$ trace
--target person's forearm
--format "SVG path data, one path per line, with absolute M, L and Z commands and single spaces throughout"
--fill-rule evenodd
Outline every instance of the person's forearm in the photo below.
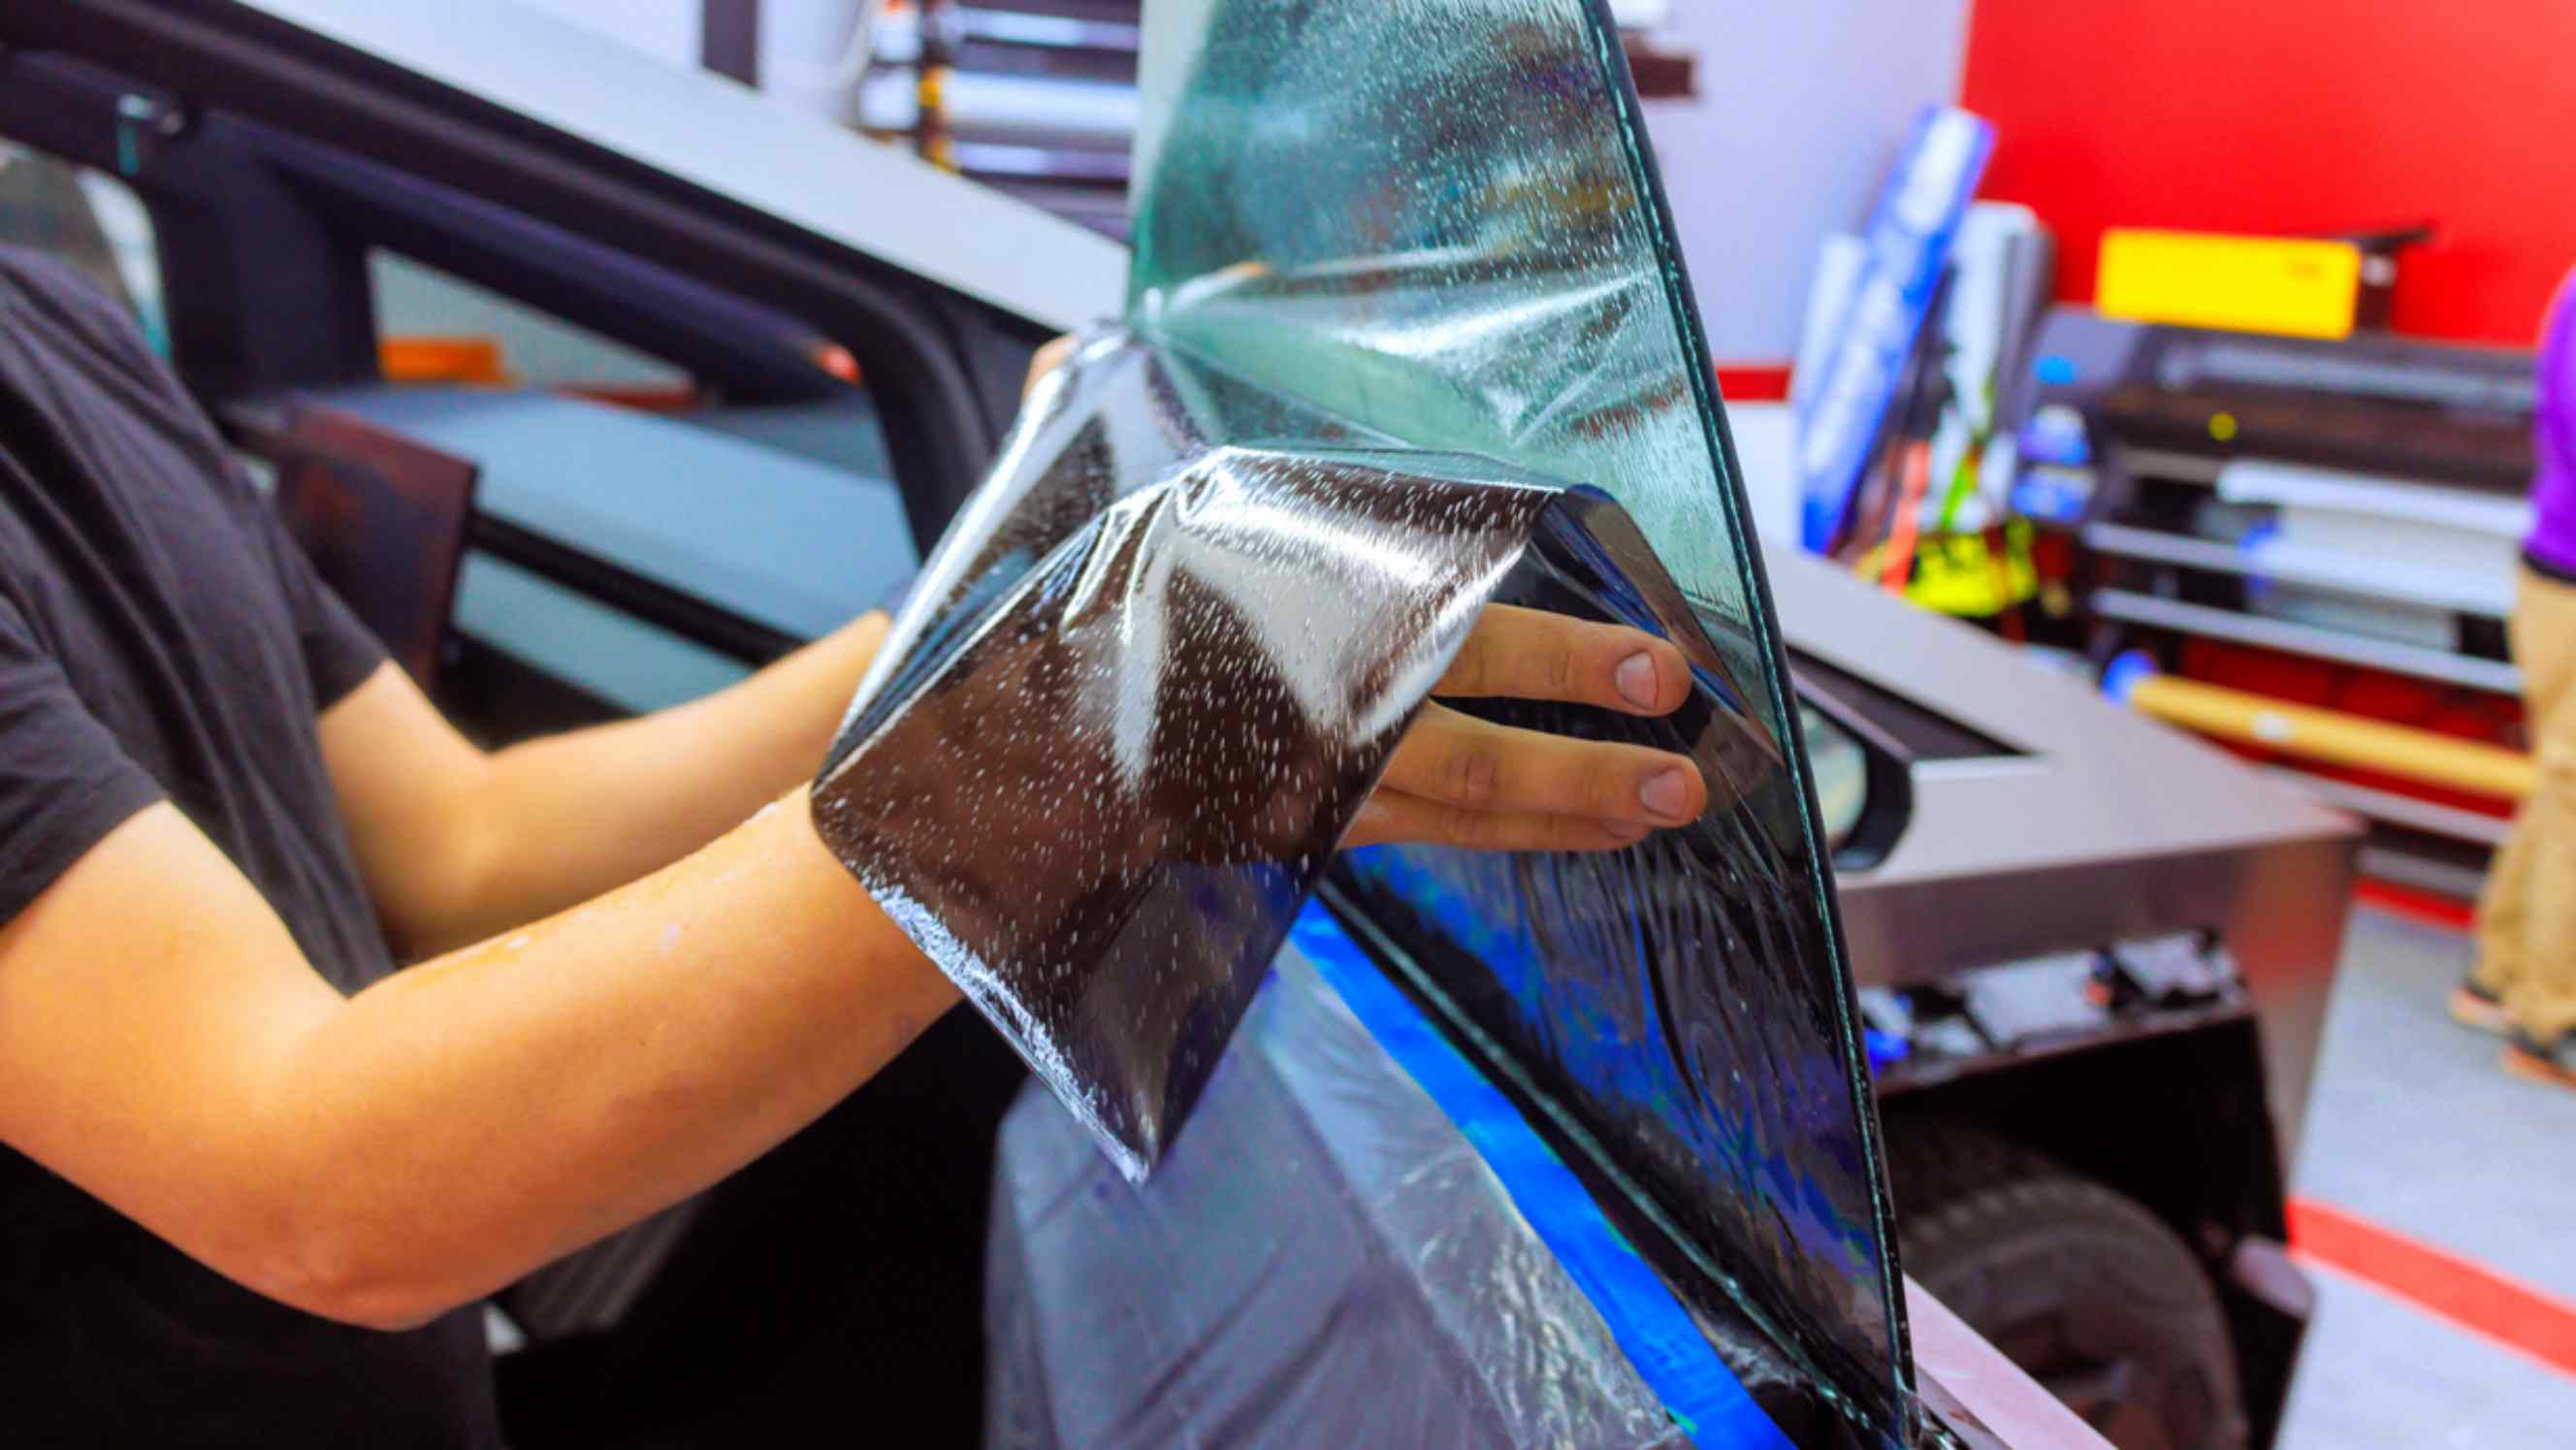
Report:
M 471 890 L 447 914 L 430 948 L 478 940 L 624 885 L 695 850 L 815 772 L 854 689 L 886 635 L 887 618 L 874 613 L 814 642 L 724 691 L 656 714 L 515 745 L 491 756 L 474 814 L 483 823 Z
M 296 1166 L 287 1202 L 312 1283 L 256 1286 L 364 1323 L 408 1323 L 488 1293 L 541 1264 L 714 1182 L 813 1119 L 887 1062 L 957 999 L 955 990 L 905 940 L 814 836 L 802 791 L 682 862 L 578 910 L 404 972 L 364 991 L 311 1027 L 276 1074 L 275 1150 Z

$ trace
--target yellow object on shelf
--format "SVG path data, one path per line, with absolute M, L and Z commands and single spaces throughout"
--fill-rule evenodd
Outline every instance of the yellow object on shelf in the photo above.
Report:
M 1916 539 L 1913 566 L 1904 589 L 1905 597 L 1917 607 L 1958 617 L 1988 619 L 2037 595 L 2040 586 L 2031 549 L 2031 528 L 2027 520 L 2015 519 L 2001 529 L 1983 532 L 1925 533 Z M 1882 542 L 1866 550 L 1854 564 L 1859 576 L 1875 581 L 1884 577 L 1889 542 Z
M 2349 242 L 2114 228 L 2102 234 L 2095 306 L 2104 315 L 2134 321 L 2328 339 L 2346 338 L 2353 331 L 2361 276 L 2361 251 Z
M 2126 686 L 2126 700 L 2136 710 L 2201 733 L 2266 748 L 2313 761 L 2364 768 L 2422 783 L 2517 801 L 2530 795 L 2535 770 L 2528 756 L 2504 748 L 2318 708 L 2289 705 L 2267 697 L 2165 675 L 2145 675 Z

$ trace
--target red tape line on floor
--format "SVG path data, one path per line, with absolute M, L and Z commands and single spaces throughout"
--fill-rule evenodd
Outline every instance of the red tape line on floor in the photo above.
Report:
M 2474 926 L 2474 905 L 2443 894 L 2371 878 L 2364 878 L 2354 883 L 2353 894 L 2355 901 L 2422 924 L 2464 931 Z
M 2576 1305 L 2470 1261 L 2315 1201 L 2293 1198 L 2288 1206 L 2291 1245 L 2298 1254 L 2378 1288 L 2428 1313 L 2519 1352 L 2560 1373 L 2576 1378 Z

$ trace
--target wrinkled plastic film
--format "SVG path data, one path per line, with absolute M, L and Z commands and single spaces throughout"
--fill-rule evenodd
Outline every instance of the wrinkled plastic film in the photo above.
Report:
M 1113 1444 L 1570 1446 L 1677 1450 L 1691 1443 L 1617 1346 L 1611 1331 L 1467 1140 L 1292 950 L 1247 1017 L 1237 1046 L 1210 1083 L 1196 1123 L 1146 1185 L 1121 1183 L 1079 1125 L 1044 1095 L 1025 1093 L 1004 1122 L 997 1159 L 986 1278 L 988 1443 L 1009 1450 Z
M 1188 364 L 1115 334 L 1091 337 L 1034 404 L 998 468 L 927 565 L 818 785 L 813 813 L 827 842 L 1135 1177 L 1151 1167 L 1185 1116 L 1325 860 L 1365 801 L 1402 731 L 1546 516 L 1610 506 L 1532 481 L 1489 459 L 1385 448 L 1248 446 L 1214 441 L 1207 412 L 1222 380 L 1183 387 Z
M 1867 1423 L 1896 1423 L 1907 1379 L 1885 1195 L 1822 850 L 1704 354 L 1608 21 L 1593 0 L 1394 0 L 1378 5 L 1156 0 L 1147 7 L 1130 314 L 1043 383 L 987 482 L 935 553 L 816 785 L 823 834 L 1134 1177 L 1171 1146 L 1299 902 L 1478 607 L 1497 599 L 1658 629 L 1693 660 L 1694 697 L 1669 721 L 1498 701 L 1472 708 L 1504 721 L 1691 752 L 1713 787 L 1708 818 L 1628 851 L 1586 858 L 1379 850 L 1354 859 L 1344 883 L 1416 972 L 1554 1104 L 1633 1209 L 1684 1248 L 1679 1288 L 1715 1316 L 1748 1315 Z

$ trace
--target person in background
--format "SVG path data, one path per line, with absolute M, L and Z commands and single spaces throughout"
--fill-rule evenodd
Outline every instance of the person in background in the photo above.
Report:
M 2528 728 L 2537 780 L 2495 861 L 2478 911 L 2476 964 L 2452 997 L 2452 1015 L 2469 1025 L 2506 1034 L 2505 1066 L 2518 1075 L 2563 1087 L 2576 1087 L 2576 272 L 2569 273 L 2551 311 L 2538 361 L 2535 434 L 2534 525 L 2526 540 L 2515 608 L 2509 625 L 2511 652 L 2523 673 Z
M 477 1301 L 517 1277 L 730 1174 L 855 1090 L 959 998 L 817 838 L 805 788 L 886 628 L 867 616 L 714 696 L 655 715 L 485 753 L 461 736 L 317 578 L 200 411 L 119 308 L 65 265 L 0 245 L 0 1445 L 488 1447 L 501 1437 Z M 1349 840 L 1606 850 L 1697 818 L 1709 796 L 1690 760 L 1624 745 L 1513 731 L 1431 707 L 1411 726 Z M 1517 609 L 1487 611 L 1436 695 L 1523 695 L 1661 716 L 1691 689 L 1679 650 L 1639 632 Z M 387 930 L 419 964 L 397 972 Z

